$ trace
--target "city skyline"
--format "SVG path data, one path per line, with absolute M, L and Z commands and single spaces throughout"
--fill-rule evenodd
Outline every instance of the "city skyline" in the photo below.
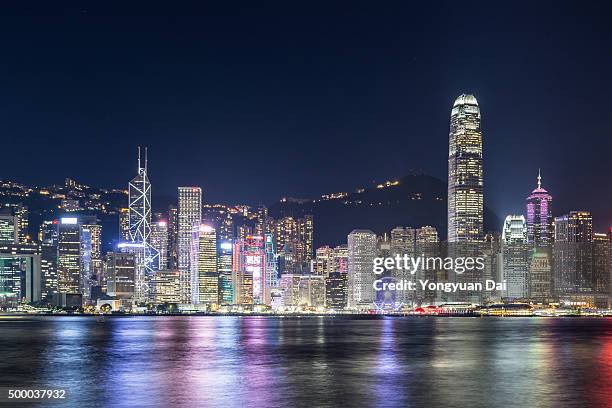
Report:
M 403 17 L 427 15 L 427 6 L 371 11 L 365 5 L 348 11 L 353 18 L 338 20 L 302 14 L 289 5 L 277 10 L 254 10 L 254 18 L 244 19 L 233 8 L 194 6 L 190 13 L 205 19 L 197 25 L 181 12 L 150 6 L 147 19 L 129 6 L 122 9 L 130 21 L 115 18 L 112 6 L 72 9 L 46 8 L 44 21 L 14 10 L 3 29 L 20 40 L 6 44 L 7 62 L 0 73 L 9 79 L 0 100 L 4 107 L 3 131 L 16 151 L 26 151 L 31 160 L 25 167 L 9 156 L 0 165 L 1 176 L 28 184 L 51 184 L 69 176 L 89 185 L 123 187 L 126 174 L 133 174 L 133 151 L 120 146 L 149 146 L 155 195 L 172 196 L 176 185 L 201 185 L 210 202 L 269 204 L 283 196 L 311 197 L 405 175 L 414 168 L 445 180 L 448 107 L 461 92 L 474 94 L 482 106 L 485 161 L 485 185 L 490 186 L 485 204 L 500 216 L 521 211 L 524 187 L 540 167 L 560 214 L 581 207 L 591 209 L 598 223 L 612 224 L 612 214 L 605 213 L 612 198 L 608 189 L 592 190 L 609 182 L 606 152 L 612 150 L 606 98 L 612 91 L 607 77 L 612 67 L 611 56 L 600 51 L 610 41 L 606 23 L 595 4 L 574 15 L 568 3 L 555 3 L 554 7 L 536 4 L 530 17 L 517 8 L 498 13 L 493 5 L 449 5 L 446 12 L 428 24 Z M 312 18 L 322 29 L 305 35 L 300 29 L 312 26 Z M 503 169 L 514 162 L 518 148 L 524 158 L 508 172 Z M 332 16 L 347 11 L 333 6 L 326 10 Z M 244 175 L 255 172 L 263 177 L 247 181 Z M 361 35 L 365 24 L 380 28 Z M 579 61 L 590 62 L 587 73 Z M 53 161 L 53 171 L 43 167 Z M 476 16 L 480 24 L 468 24 Z M 284 40 L 274 33 L 284 31 Z

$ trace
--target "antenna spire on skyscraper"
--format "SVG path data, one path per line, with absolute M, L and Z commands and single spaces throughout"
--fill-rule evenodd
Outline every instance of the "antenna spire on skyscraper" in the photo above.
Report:
M 541 172 L 539 167 L 538 171 L 538 175 L 537 180 L 538 180 L 537 184 L 538 182 L 537 188 L 540 189 L 541 189 Z

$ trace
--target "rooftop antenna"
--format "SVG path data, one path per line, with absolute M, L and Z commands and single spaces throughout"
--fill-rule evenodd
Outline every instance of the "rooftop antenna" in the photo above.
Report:
M 147 168 L 148 154 L 148 147 L 145 147 L 145 157 L 144 164 L 145 162 L 144 167 L 146 173 Z
M 538 178 L 537 176 L 538 184 L 538 189 L 541 189 L 541 172 L 539 167 L 538 172 Z
M 138 167 L 139 171 L 141 167 L 140 163 L 141 165 L 141 150 L 140 146 L 137 147 L 138 153 Z

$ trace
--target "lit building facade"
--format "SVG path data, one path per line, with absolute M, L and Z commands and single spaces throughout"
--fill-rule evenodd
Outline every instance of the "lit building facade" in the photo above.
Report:
M 219 293 L 219 278 L 217 261 L 217 244 L 216 231 L 213 227 L 206 225 L 200 225 L 194 227 L 192 238 L 192 253 L 191 257 L 192 263 L 192 286 L 191 290 L 192 294 L 192 304 L 198 304 L 204 303 L 211 304 L 217 304 Z
M 554 230 L 552 212 L 552 197 L 542 186 L 542 181 L 541 174 L 538 172 L 537 182 L 537 186 L 527 198 L 526 202 L 528 243 L 537 248 L 542 248 L 551 247 L 554 239 Z
M 184 303 L 190 303 L 192 299 L 191 290 L 192 286 L 190 257 L 191 257 L 192 238 L 194 226 L 198 226 L 201 224 L 202 198 L 202 190 L 198 187 L 178 187 L 178 212 L 177 216 L 178 220 L 177 250 L 178 268 L 181 273 L 181 301 Z
M 504 297 L 511 299 L 524 298 L 528 298 L 528 261 L 527 238 L 527 227 L 524 215 L 508 215 L 505 219 L 503 228 L 502 239 L 503 272 L 502 277 L 506 282 L 507 288 Z
M 483 217 L 484 213 L 483 200 L 483 141 L 481 127 L 481 116 L 479 106 L 476 99 L 473 95 L 462 94 L 455 100 L 451 114 L 449 140 L 448 175 L 448 242 L 480 242 L 483 238 Z
M 232 304 L 234 300 L 234 290 L 232 282 L 233 246 L 232 242 L 228 240 L 218 241 L 218 255 L 217 262 L 218 260 L 219 286 L 219 297 L 218 302 L 220 305 L 225 304 Z
M 555 218 L 555 234 L 553 250 L 554 260 L 553 286 L 556 294 L 561 297 L 591 295 L 593 290 L 592 257 L 593 230 L 591 213 L 586 211 L 572 211 L 565 215 Z
M 348 236 L 348 308 L 371 309 L 375 299 L 375 293 L 372 282 L 376 279 L 373 270 L 374 259 L 377 255 L 377 239 L 376 234 L 369 230 L 354 230 Z

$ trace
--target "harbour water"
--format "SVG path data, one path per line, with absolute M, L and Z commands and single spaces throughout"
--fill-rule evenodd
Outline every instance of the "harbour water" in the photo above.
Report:
M 0 317 L 0 387 L 23 388 L 64 388 L 69 396 L 60 406 L 115 407 L 129 406 L 170 407 L 293 407 L 352 406 L 433 407 L 525 407 L 612 406 L 612 318 L 444 318 L 424 317 L 367 319 L 316 317 L 290 318 L 251 317 L 110 317 L 102 320 L 91 317 Z

